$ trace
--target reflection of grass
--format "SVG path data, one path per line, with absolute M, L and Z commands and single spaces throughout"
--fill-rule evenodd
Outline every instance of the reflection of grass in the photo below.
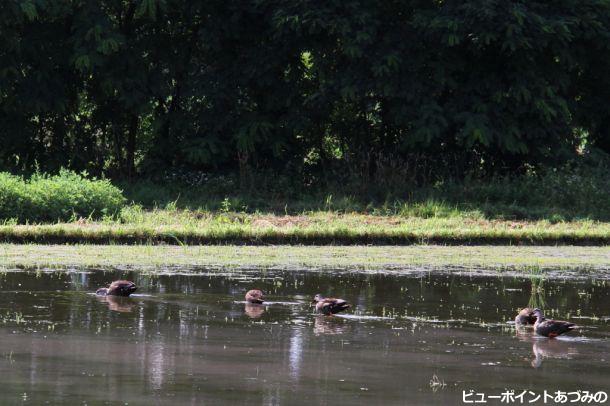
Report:
M 22 313 L 18 312 L 10 313 L 12 312 L 7 312 L 4 316 L 0 316 L 0 320 L 3 324 L 12 323 L 20 324 L 25 323 L 25 320 Z
M 13 364 L 15 361 L 13 357 L 13 352 L 12 349 L 8 355 L 5 355 L 5 358 L 8 360 L 9 364 Z
M 359 269 L 375 270 L 456 267 L 460 270 L 477 269 L 514 270 L 525 274 L 532 273 L 533 266 L 541 276 L 548 270 L 605 267 L 610 263 L 610 247 L 531 247 L 479 246 L 181 246 L 137 245 L 133 246 L 115 245 L 25 245 L 1 244 L 0 249 L 0 269 L 20 267 L 45 267 L 66 268 L 71 266 L 84 267 L 126 266 L 136 268 L 146 268 L 170 266 L 186 267 L 261 268 L 269 267 L 296 268 Z

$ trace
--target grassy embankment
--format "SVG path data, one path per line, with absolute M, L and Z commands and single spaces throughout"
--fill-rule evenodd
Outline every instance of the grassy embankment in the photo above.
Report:
M 583 173 L 575 172 L 462 184 L 448 184 L 426 189 L 415 189 L 408 194 L 389 196 L 381 200 L 374 197 L 324 194 L 296 195 L 261 192 L 241 195 L 229 187 L 211 189 L 208 184 L 196 186 L 137 184 L 124 186 L 126 199 L 109 181 L 91 181 L 65 171 L 54 177 L 35 175 L 28 181 L 2 173 L 0 179 L 0 242 L 76 243 L 199 244 L 399 244 L 543 244 L 610 245 L 610 180 L 606 170 Z
M 427 243 L 450 244 L 560 244 L 605 245 L 610 243 L 610 223 L 585 220 L 552 223 L 547 220 L 527 221 L 490 219 L 471 217 L 466 213 L 447 217 L 427 217 L 328 212 L 310 212 L 297 215 L 258 214 L 180 210 L 146 210 L 131 207 L 123 210 L 119 218 L 91 221 L 82 219 L 71 222 L 52 224 L 30 225 L 7 224 L 0 226 L 0 240 L 7 242 L 74 243 L 142 243 L 147 244 L 164 243 L 182 245 L 218 243 L 279 244 L 421 244 Z

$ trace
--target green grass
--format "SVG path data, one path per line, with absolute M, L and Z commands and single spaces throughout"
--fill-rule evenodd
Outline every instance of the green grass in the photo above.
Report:
M 255 189 L 247 193 L 239 193 L 230 178 L 211 178 L 192 185 L 177 182 L 158 184 L 143 181 L 123 185 L 127 201 L 122 196 L 121 191 L 107 181 L 91 180 L 65 170 L 56 176 L 35 175 L 28 180 L 0 173 L 0 242 L 73 243 L 166 243 L 178 245 L 239 243 L 244 244 L 475 244 L 557 244 L 602 245 L 610 244 L 610 179 L 607 165 L 594 167 L 563 168 L 559 171 L 547 170 L 518 177 L 467 181 L 459 184 L 447 182 L 406 190 L 388 189 L 386 197 L 346 194 L 346 190 L 330 193 L 315 189 L 298 193 L 293 190 Z
M 251 244 L 396 244 L 400 245 L 430 243 L 455 244 L 560 244 L 601 245 L 610 244 L 610 223 L 587 220 L 552 223 L 546 220 L 533 221 L 489 220 L 473 214 L 457 212 L 449 215 L 423 217 L 394 215 L 377 215 L 357 213 L 310 212 L 299 215 L 289 215 L 181 210 L 174 207 L 165 209 L 145 210 L 138 206 L 131 206 L 122 210 L 118 218 L 109 217 L 101 221 L 80 220 L 69 223 L 30 225 L 7 224 L 0 226 L 0 241 L 13 242 L 78 243 L 167 243 L 176 245 L 242 243 Z
M 165 246 L 139 245 L 132 246 L 118 245 L 27 245 L 0 244 L 0 268 L 8 269 L 22 267 L 46 268 L 97 267 L 126 267 L 141 269 L 176 267 L 185 270 L 195 267 L 222 268 L 259 268 L 280 267 L 286 269 L 345 269 L 374 271 L 453 268 L 459 270 L 484 270 L 498 271 L 507 270 L 539 275 L 550 270 L 607 269 L 610 262 L 610 247 L 525 247 L 453 246 L 287 246 Z

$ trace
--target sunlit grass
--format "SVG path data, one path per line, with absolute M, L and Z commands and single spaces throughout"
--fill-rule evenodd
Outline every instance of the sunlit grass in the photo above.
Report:
M 118 218 L 108 217 L 99 221 L 82 219 L 69 223 L 33 225 L 21 225 L 8 221 L 0 225 L 0 236 L 4 241 L 25 242 L 155 243 L 160 242 L 175 244 L 226 243 L 353 244 L 490 243 L 509 244 L 513 243 L 526 244 L 553 243 L 610 244 L 610 223 L 585 220 L 553 223 L 547 220 L 530 221 L 496 220 L 487 219 L 474 212 L 464 212 L 436 207 L 412 207 L 415 211 L 392 215 L 336 212 L 330 211 L 305 212 L 299 215 L 289 215 L 224 211 L 181 210 L 174 207 L 146 210 L 138 206 L 130 206 L 122 210 Z

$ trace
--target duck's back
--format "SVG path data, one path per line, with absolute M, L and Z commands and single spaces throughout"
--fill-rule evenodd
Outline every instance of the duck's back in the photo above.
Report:
M 125 280 L 118 280 L 111 283 L 108 288 L 106 294 L 112 296 L 128 296 L 137 290 L 135 283 Z
M 536 333 L 543 336 L 552 338 L 575 329 L 575 324 L 565 321 L 548 320 L 544 320 L 541 322 L 536 324 L 535 327 Z
M 346 301 L 342 299 L 327 298 L 320 301 L 316 304 L 316 309 L 318 312 L 326 315 L 335 314 L 345 310 L 351 306 Z

